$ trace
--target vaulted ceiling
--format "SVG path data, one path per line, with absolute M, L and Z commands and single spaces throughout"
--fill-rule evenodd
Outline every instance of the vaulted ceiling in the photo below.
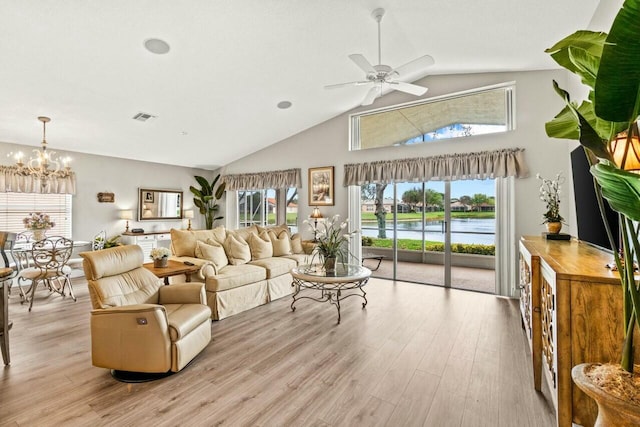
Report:
M 396 67 L 428 53 L 437 61 L 428 73 L 443 74 L 550 69 L 556 66 L 543 51 L 563 36 L 588 26 L 599 4 L 598 0 L 540 0 L 533 2 L 506 0 L 374 0 L 326 0 L 320 1 L 266 0 L 223 1 L 219 0 L 58 0 L 0 0 L 0 142 L 38 146 L 42 138 L 42 127 L 36 116 L 51 116 L 46 135 L 51 148 L 211 169 L 228 163 L 277 142 L 358 106 L 367 92 L 366 86 L 325 90 L 324 85 L 362 79 L 364 74 L 347 56 L 358 52 L 377 64 L 377 28 L 370 11 L 380 6 L 387 10 L 382 22 L 382 63 Z M 149 53 L 142 44 L 149 38 L 159 38 L 170 44 L 170 52 L 160 55 Z M 140 111 L 157 117 L 142 122 L 132 119 Z M 281 100 L 293 103 L 287 110 L 276 107 Z M 409 76 L 411 81 L 424 77 L 425 73 Z

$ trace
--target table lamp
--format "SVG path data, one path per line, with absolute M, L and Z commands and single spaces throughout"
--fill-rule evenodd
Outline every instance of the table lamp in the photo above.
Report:
M 192 210 L 185 210 L 184 213 L 184 218 L 187 218 L 188 220 L 188 225 L 187 230 L 191 230 L 191 219 L 195 218 L 194 217 L 194 211 Z
M 119 214 L 119 218 L 122 219 L 126 220 L 126 227 L 125 232 L 129 232 L 129 220 L 133 220 L 133 211 L 131 210 L 121 210 Z
M 314 219 L 314 242 L 317 242 L 317 227 L 318 219 L 323 218 L 323 216 L 320 211 L 318 207 L 315 207 L 312 212 L 313 213 L 309 216 Z

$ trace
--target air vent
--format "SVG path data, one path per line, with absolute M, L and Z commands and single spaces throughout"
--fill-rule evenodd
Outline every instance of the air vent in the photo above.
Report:
M 146 113 L 141 112 L 137 114 L 132 118 L 135 120 L 143 122 L 147 121 L 147 120 L 152 118 L 156 118 L 157 116 L 147 113 Z

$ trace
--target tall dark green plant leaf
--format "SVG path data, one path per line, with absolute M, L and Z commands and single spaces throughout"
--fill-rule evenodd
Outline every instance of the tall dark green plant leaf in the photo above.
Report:
M 580 64 L 580 62 L 575 62 L 587 58 L 590 63 L 594 61 L 597 63 L 602 53 L 603 47 L 607 34 L 599 32 L 585 31 L 577 31 L 558 42 L 553 46 L 545 50 L 560 66 L 580 76 L 584 81 L 592 71 L 585 72 L 585 69 L 591 70 L 593 65 Z
M 595 89 L 595 110 L 598 117 L 611 121 L 620 122 L 627 122 L 634 121 L 638 115 L 640 95 L 640 0 L 626 0 L 614 21 L 603 49 Z
M 637 174 L 624 171 L 605 163 L 599 163 L 591 167 L 591 172 L 595 177 L 602 189 L 603 196 L 609 203 L 613 210 L 622 214 L 635 221 L 640 221 L 640 181 Z
M 215 187 L 220 178 L 219 174 L 212 180 L 211 184 L 206 178 L 199 176 L 193 176 L 201 187 L 200 190 L 190 185 L 190 190 L 194 195 L 194 205 L 199 208 L 199 212 L 205 217 L 205 224 L 207 229 L 213 228 L 213 224 L 215 221 L 224 218 L 221 216 L 214 216 L 214 213 L 219 209 L 218 202 L 222 197 L 226 186 L 224 182 Z

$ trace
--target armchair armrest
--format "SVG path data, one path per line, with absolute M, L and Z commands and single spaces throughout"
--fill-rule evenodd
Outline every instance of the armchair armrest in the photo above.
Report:
M 164 306 L 153 304 L 137 304 L 131 305 L 92 310 L 91 315 L 91 330 L 92 362 L 94 366 L 112 369 L 140 372 L 167 372 L 171 367 L 171 342 L 166 312 Z
M 182 283 L 180 284 L 173 284 L 169 286 L 164 286 L 159 289 L 159 304 L 206 304 L 206 296 L 203 283 Z

